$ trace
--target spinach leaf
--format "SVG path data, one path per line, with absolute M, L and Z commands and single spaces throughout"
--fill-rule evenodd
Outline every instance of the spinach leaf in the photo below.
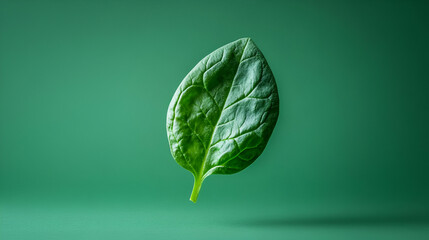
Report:
M 168 108 L 167 119 L 167 132 L 171 153 L 179 165 L 188 170 L 194 175 L 194 185 L 190 200 L 196 202 L 203 180 L 212 174 L 231 174 L 241 171 L 252 163 L 262 153 L 275 126 L 279 112 L 279 102 L 278 93 L 274 77 L 262 53 L 250 38 L 243 38 L 226 45 L 216 50 L 201 60 L 182 81 L 175 93 Z

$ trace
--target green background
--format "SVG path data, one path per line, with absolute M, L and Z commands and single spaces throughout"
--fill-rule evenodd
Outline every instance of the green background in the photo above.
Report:
M 0 239 L 245 239 L 426 239 L 429 234 L 429 64 L 428 3 L 423 1 L 132 1 L 11 1 L 0 0 Z M 280 117 L 266 150 L 254 164 L 239 174 L 211 176 L 204 182 L 197 205 L 188 201 L 193 182 L 192 175 L 175 163 L 170 153 L 165 128 L 167 107 L 179 83 L 197 62 L 216 48 L 242 37 L 251 37 L 265 55 L 277 80 L 280 97 Z

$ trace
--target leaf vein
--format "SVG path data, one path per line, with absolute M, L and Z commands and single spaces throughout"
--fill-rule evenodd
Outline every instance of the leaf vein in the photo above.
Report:
M 243 49 L 242 56 L 241 54 L 240 60 L 233 78 L 232 81 L 231 85 L 229 88 L 227 96 L 221 111 L 220 112 L 219 117 L 215 125 L 216 126 L 217 126 L 218 123 L 222 116 L 222 112 L 224 111 L 224 107 L 227 101 L 229 96 L 236 76 L 241 63 L 249 42 L 249 40 L 248 38 Z M 204 167 L 209 150 L 212 147 L 208 147 L 210 148 L 207 148 L 200 168 L 200 177 L 202 177 L 204 172 Z M 213 130 L 209 143 L 209 146 L 211 146 L 211 143 L 213 139 L 213 137 L 217 127 L 215 127 Z

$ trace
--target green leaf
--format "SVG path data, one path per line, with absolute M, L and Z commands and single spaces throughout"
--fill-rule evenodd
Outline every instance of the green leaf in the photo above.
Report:
M 175 93 L 168 108 L 167 119 L 167 133 L 172 155 L 179 165 L 188 170 L 194 175 L 194 186 L 190 200 L 196 202 L 203 180 L 212 174 L 232 174 L 242 170 L 254 162 L 263 151 L 275 126 L 279 112 L 279 102 L 278 93 L 274 77 L 262 53 L 250 38 L 243 38 L 226 45 L 216 50 L 201 60 L 182 81 Z

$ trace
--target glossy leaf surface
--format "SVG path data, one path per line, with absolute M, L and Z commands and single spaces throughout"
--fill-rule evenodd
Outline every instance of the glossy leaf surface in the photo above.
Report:
M 169 106 L 167 116 L 167 131 L 171 152 L 177 163 L 194 174 L 194 188 L 190 199 L 195 202 L 204 179 L 212 174 L 231 174 L 241 171 L 252 163 L 263 151 L 275 126 L 279 112 L 279 101 L 277 89 L 274 77 L 262 53 L 250 38 L 243 38 L 228 44 L 216 50 L 201 60 L 182 81 L 174 95 Z

